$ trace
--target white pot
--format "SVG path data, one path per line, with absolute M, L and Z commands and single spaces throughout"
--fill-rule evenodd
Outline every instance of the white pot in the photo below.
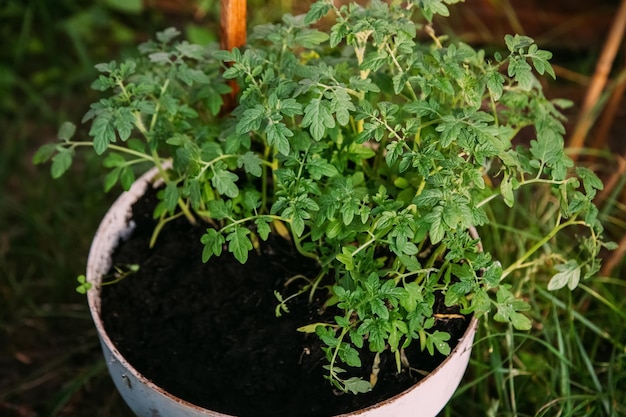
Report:
M 154 384 L 136 370 L 120 353 L 108 336 L 101 319 L 100 282 L 111 266 L 111 256 L 120 240 L 127 238 L 132 231 L 131 216 L 132 205 L 142 196 L 156 173 L 154 169 L 136 181 L 128 192 L 124 192 L 114 203 L 103 219 L 94 238 L 89 255 L 87 269 L 87 279 L 94 287 L 88 291 L 88 301 L 92 317 L 96 326 L 109 372 L 118 390 L 125 401 L 138 417 L 198 417 L 202 416 L 227 417 L 227 415 L 202 408 L 176 397 Z M 474 318 L 457 346 L 439 367 L 413 387 L 385 401 L 365 409 L 341 415 L 341 417 L 353 416 L 372 417 L 399 417 L 418 416 L 423 417 L 436 416 L 449 400 L 458 386 L 468 364 L 478 321 Z

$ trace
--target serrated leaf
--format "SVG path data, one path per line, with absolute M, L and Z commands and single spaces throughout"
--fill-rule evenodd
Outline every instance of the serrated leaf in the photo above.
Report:
M 224 201 L 220 199 L 215 200 L 208 201 L 207 207 L 210 215 L 212 219 L 217 220 L 221 220 L 225 218 L 230 216 L 230 210 Z
M 575 260 L 570 260 L 564 264 L 555 265 L 555 269 L 559 272 L 552 277 L 549 282 L 547 287 L 549 291 L 554 291 L 562 288 L 566 286 L 571 290 L 575 289 L 577 287 L 580 280 L 581 272 L 581 268 Z
M 211 183 L 218 193 L 225 195 L 231 198 L 236 198 L 239 194 L 239 189 L 236 183 L 238 177 L 235 173 L 218 168 L 215 168 L 213 177 L 211 179 Z
M 168 182 L 166 185 L 163 196 L 163 201 L 165 205 L 167 211 L 173 211 L 176 207 L 178 203 L 179 196 L 179 192 L 178 188 L 176 184 L 172 182 Z
M 296 33 L 295 37 L 295 41 L 299 44 L 305 48 L 312 48 L 315 46 L 327 41 L 329 39 L 329 35 L 327 33 L 312 29 L 304 29 Z
M 253 152 L 250 151 L 238 157 L 237 162 L 239 168 L 243 167 L 246 172 L 256 177 L 260 177 L 262 174 L 262 166 L 263 160 L 259 157 Z
M 33 164 L 39 164 L 47 162 L 55 153 L 58 145 L 53 143 L 49 143 L 41 146 L 35 153 L 32 160 Z
M 288 155 L 290 151 L 290 146 L 288 137 L 292 137 L 293 133 L 284 123 L 280 122 L 269 122 L 266 127 L 265 132 L 267 135 L 267 140 L 269 145 L 275 147 L 278 151 L 280 153 L 284 155 Z
M 312 4 L 309 10 L 306 14 L 304 19 L 304 23 L 308 25 L 316 22 L 325 16 L 329 12 L 331 8 L 331 4 L 325 2 L 316 2 Z
M 327 128 L 331 128 L 335 127 L 335 121 L 331 114 L 329 101 L 317 98 L 312 100 L 306 107 L 304 111 L 304 116 L 302 122 L 302 127 L 309 127 L 311 135 L 314 139 L 319 141 L 325 134 Z
M 104 153 L 110 143 L 115 142 L 115 134 L 113 121 L 110 118 L 110 116 L 99 115 L 94 120 L 89 133 L 94 139 L 93 144 L 96 154 L 100 155 Z
M 265 110 L 261 105 L 254 106 L 256 107 L 245 110 L 240 120 L 237 122 L 236 131 L 237 134 L 242 134 L 247 133 L 251 131 L 258 131 L 264 118 Z
M 52 157 L 51 176 L 56 179 L 60 177 L 71 167 L 73 158 L 73 152 L 68 149 L 60 149 L 58 153 Z
M 365 393 L 371 391 L 373 387 L 369 382 L 360 378 L 356 377 L 352 377 L 347 380 L 343 381 L 344 386 L 346 391 L 354 394 Z
M 507 206 L 512 207 L 514 203 L 514 196 L 513 189 L 512 180 L 508 173 L 506 173 L 501 183 L 500 187 L 500 191 Z
M 248 257 L 249 251 L 253 249 L 252 243 L 248 236 L 250 233 L 250 231 L 244 227 L 236 227 L 225 239 L 229 242 L 229 252 L 233 253 L 233 254 L 238 261 L 243 264 L 247 261 Z
M 201 188 L 200 181 L 194 178 L 189 180 L 187 187 L 187 192 L 189 196 L 191 202 L 192 208 L 197 209 L 199 208 L 202 202 L 202 193 Z
M 223 247 L 225 240 L 223 235 L 213 228 L 210 228 L 206 230 L 206 232 L 201 238 L 201 243 L 204 245 L 202 257 L 203 262 L 207 262 L 213 255 L 217 256 L 221 255 Z
M 432 334 L 428 335 L 426 345 L 430 354 L 433 355 L 435 349 L 443 355 L 447 355 L 451 352 L 451 348 L 447 342 L 451 337 L 449 333 L 437 330 Z
M 271 229 L 270 224 L 271 220 L 263 218 L 258 218 L 255 220 L 255 224 L 257 228 L 257 233 L 261 238 L 261 239 L 265 241 L 268 237 L 271 231 Z

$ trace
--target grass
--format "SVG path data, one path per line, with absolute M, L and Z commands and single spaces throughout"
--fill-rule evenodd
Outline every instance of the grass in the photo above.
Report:
M 79 120 L 93 96 L 87 87 L 94 76 L 93 64 L 129 53 L 139 41 L 171 23 L 183 23 L 189 36 L 203 39 L 211 36 L 205 28 L 215 27 L 217 1 L 197 1 L 204 18 L 197 21 L 193 13 L 177 14 L 146 8 L 120 10 L 116 0 L 68 0 L 53 2 L 35 0 L 28 2 L 12 2 L 0 4 L 0 37 L 12 40 L 0 50 L 0 185 L 0 350 L 0 416 L 124 416 L 132 415 L 118 396 L 106 372 L 84 297 L 74 291 L 76 275 L 83 272 L 90 241 L 99 221 L 118 190 L 102 195 L 102 169 L 96 157 L 72 168 L 71 174 L 56 182 L 48 177 L 48 167 L 33 167 L 30 161 L 37 146 L 52 141 L 62 120 Z M 550 293 L 545 290 L 552 271 L 534 264 L 510 276 L 508 281 L 532 303 L 533 330 L 518 333 L 503 325 L 482 323 L 477 334 L 471 364 L 461 386 L 443 416 L 617 416 L 626 414 L 626 348 L 626 293 L 625 268 L 623 260 L 611 273 L 583 283 L 572 295 L 565 291 Z M 537 208 L 531 212 L 502 215 L 504 207 L 495 206 L 492 215 L 501 219 L 499 228 L 480 231 L 484 242 L 506 266 L 511 254 L 533 245 L 543 226 L 553 218 L 549 193 L 541 189 L 520 198 L 531 198 Z M 617 181 L 599 209 L 608 234 L 618 242 L 626 231 L 626 209 L 620 201 L 626 181 Z M 255 21 L 273 20 L 284 10 L 302 6 L 288 1 L 271 3 L 251 2 Z M 618 162 L 610 152 L 600 153 L 591 167 L 607 179 Z M 540 255 L 550 260 L 554 245 L 547 244 Z M 599 52 L 591 49 L 579 61 L 586 63 Z M 616 137 L 626 133 L 617 126 Z

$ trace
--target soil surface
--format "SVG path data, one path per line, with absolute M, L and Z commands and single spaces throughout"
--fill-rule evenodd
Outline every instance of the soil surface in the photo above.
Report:
M 102 295 L 103 320 L 111 338 L 125 357 L 145 376 L 174 395 L 206 408 L 241 417 L 281 416 L 320 417 L 331 416 L 363 408 L 402 392 L 424 377 L 418 372 L 405 370 L 398 375 L 392 355 L 382 355 L 379 380 L 372 392 L 360 395 L 338 394 L 324 377 L 324 357 L 317 337 L 295 331 L 298 327 L 315 322 L 328 321 L 334 313 L 320 308 L 327 295 L 326 290 L 319 290 L 313 303 L 309 304 L 307 294 L 289 301 L 289 313 L 277 318 L 275 314 L 276 300 L 274 289 L 288 295 L 297 290 L 298 281 L 285 286 L 286 280 L 298 274 L 315 277 L 316 266 L 299 256 L 289 243 L 276 239 L 263 243 L 244 266 L 227 253 L 202 264 L 200 239 L 204 228 L 192 226 L 183 219 L 168 224 L 161 233 L 155 247 L 151 251 L 148 244 L 154 225 L 151 214 L 156 199 L 152 191 L 134 206 L 134 217 L 137 227 L 131 239 L 120 245 L 114 258 L 114 265 L 140 264 L 140 270 L 115 284 L 103 286 Z M 406 352 L 412 368 L 431 372 L 443 358 L 419 353 L 419 343 L 413 343 Z M 451 341 L 457 342 L 469 321 L 454 320 L 447 323 L 439 323 L 441 329 L 452 333 Z M 354 375 L 360 374 L 368 380 L 373 356 L 368 355 L 362 370 L 349 370 Z

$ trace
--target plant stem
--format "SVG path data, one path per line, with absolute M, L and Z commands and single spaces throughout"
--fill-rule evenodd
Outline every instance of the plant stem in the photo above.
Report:
M 505 270 L 504 270 L 500 279 L 501 281 L 507 276 L 514 271 L 522 266 L 526 260 L 536 252 L 562 230 L 570 226 L 575 225 L 583 225 L 586 223 L 583 221 L 577 221 L 573 218 L 564 223 L 561 223 L 556 226 L 545 236 L 534 245 L 532 247 Z

